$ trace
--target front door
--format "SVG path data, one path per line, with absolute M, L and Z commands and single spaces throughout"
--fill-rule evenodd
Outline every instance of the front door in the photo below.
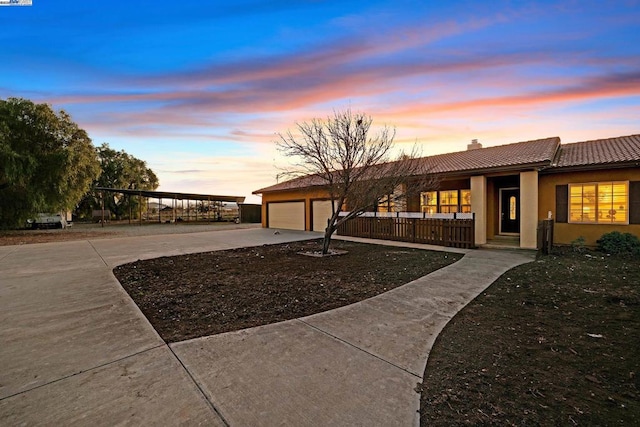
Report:
M 511 234 L 520 232 L 520 191 L 517 187 L 513 189 L 500 189 L 501 211 L 500 233 L 504 233 Z

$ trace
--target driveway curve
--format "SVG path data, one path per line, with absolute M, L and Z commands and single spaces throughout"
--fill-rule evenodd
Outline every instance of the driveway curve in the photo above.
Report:
M 252 229 L 131 237 L 0 247 L 0 417 L 5 425 L 70 425 L 221 425 L 242 426 L 271 425 L 418 425 L 419 394 L 413 390 L 421 380 L 428 354 L 437 335 L 452 316 L 508 269 L 533 259 L 530 253 L 481 250 L 468 251 L 461 261 L 384 294 L 346 307 L 300 319 L 166 345 L 116 280 L 111 271 L 116 265 L 140 259 L 317 238 L 317 233 Z M 411 245 L 422 248 L 442 250 L 436 246 Z

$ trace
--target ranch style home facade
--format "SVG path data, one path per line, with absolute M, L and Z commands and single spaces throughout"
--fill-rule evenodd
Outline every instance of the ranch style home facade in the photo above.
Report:
M 380 204 L 377 211 L 392 212 L 400 211 L 432 213 L 473 213 L 475 218 L 475 243 L 480 246 L 497 236 L 512 236 L 518 239 L 520 248 L 536 249 L 538 222 L 548 218 L 554 219 L 554 243 L 567 244 L 582 236 L 586 245 L 595 245 L 600 236 L 611 231 L 628 232 L 640 236 L 640 134 L 567 144 L 561 144 L 560 138 L 555 137 L 484 148 L 475 140 L 463 151 L 421 158 L 429 172 L 439 176 L 438 189 L 419 189 L 401 205 Z M 262 195 L 262 227 L 316 231 L 323 231 L 331 214 L 330 194 L 313 175 L 280 183 L 254 192 Z

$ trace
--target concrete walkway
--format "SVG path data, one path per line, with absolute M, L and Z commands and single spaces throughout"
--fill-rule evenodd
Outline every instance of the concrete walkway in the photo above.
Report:
M 306 239 L 318 235 L 311 233 L 249 229 L 186 234 L 137 237 L 0 247 L 0 425 L 229 425 L 233 426 L 306 425 L 418 425 L 419 394 L 413 391 L 421 379 L 433 341 L 450 318 L 505 271 L 533 259 L 530 253 L 482 250 L 468 251 L 461 261 L 380 296 L 342 308 L 296 320 L 166 345 L 110 273 L 114 266 L 139 259 Z

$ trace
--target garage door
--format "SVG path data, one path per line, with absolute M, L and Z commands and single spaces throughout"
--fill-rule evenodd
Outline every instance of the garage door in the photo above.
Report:
M 312 214 L 313 226 L 312 230 L 322 232 L 326 229 L 327 223 L 327 219 L 331 218 L 332 212 L 331 201 L 312 201 Z
M 305 230 L 305 217 L 304 202 L 288 202 L 284 203 L 268 203 L 268 228 L 276 228 L 298 230 Z

